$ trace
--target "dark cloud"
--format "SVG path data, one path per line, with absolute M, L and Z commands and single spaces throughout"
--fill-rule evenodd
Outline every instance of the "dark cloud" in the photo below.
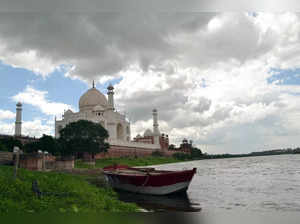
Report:
M 275 4 L 273 1 L 265 1 L 251 0 L 253 1 L 242 0 L 238 1 L 234 0 L 200 0 L 202 1 L 194 0 L 185 1 L 177 0 L 163 0 L 165 1 L 155 0 L 150 1 L 148 0 L 88 0 L 83 1 L 77 0 L 53 0 L 49 1 L 37 0 L 24 0 L 20 1 L 16 0 L 2 0 L 0 11 L 15 11 L 22 12 L 27 11 L 31 12 L 36 11 L 45 11 L 76 12 L 80 11 L 89 12 L 122 11 L 190 11 L 196 11 L 200 12 L 215 11 L 251 11 L 249 12 L 260 11 L 296 11 L 300 9 L 296 0 L 277 0 Z
M 149 120 L 152 116 L 152 109 L 156 107 L 159 111 L 159 118 L 166 121 L 170 121 L 175 114 L 177 109 L 181 107 L 185 107 L 187 102 L 187 96 L 184 96 L 182 90 L 170 89 L 162 91 L 140 91 L 136 92 L 133 96 L 127 99 L 122 98 L 122 103 L 130 115 L 134 120 L 132 121 L 143 120 Z
M 73 13 L 52 13 L 0 13 L 0 39 L 5 45 L 7 53 L 13 54 L 30 50 L 36 51 L 39 57 L 48 59 L 54 64 L 71 64 L 76 67 L 72 74 L 85 80 L 93 78 L 103 75 L 109 75 L 113 76 L 120 71 L 127 68 L 132 64 L 138 64 L 143 69 L 147 71 L 150 65 L 158 65 L 165 61 L 177 58 L 180 53 L 177 48 L 170 43 L 169 38 L 179 32 L 193 32 L 205 25 L 214 14 L 210 13 L 196 14 L 198 13 L 132 13 L 124 13 L 107 12 L 103 13 L 89 13 L 85 14 Z
M 174 73 L 174 66 L 165 67 L 169 62 L 173 62 L 182 67 L 196 67 L 205 68 L 214 65 L 219 62 L 226 62 L 233 59 L 242 63 L 247 60 L 256 58 L 272 50 L 279 38 L 271 32 L 261 33 L 260 29 L 248 15 L 242 14 L 191 13 L 179 12 L 168 13 L 164 12 L 138 12 L 133 13 L 123 12 L 79 13 L 47 13 L 43 12 L 7 13 L 0 13 L 0 41 L 3 45 L 7 54 L 12 55 L 32 50 L 36 52 L 38 58 L 46 59 L 56 67 L 62 64 L 73 65 L 74 69 L 70 71 L 70 75 L 85 80 L 95 79 L 104 76 L 115 76 L 120 72 L 135 64 L 145 71 L 152 70 L 165 70 L 168 75 Z M 208 29 L 213 18 L 221 22 L 221 26 L 212 31 Z
M 183 2 L 180 0 L 167 0 L 163 1 L 155 0 L 150 1 L 144 0 L 88 0 L 84 1 L 76 0 L 54 0 L 50 1 L 30 0 L 16 1 L 18 0 L 2 0 L 1 5 L 2 6 L 0 11 L 6 11 L 13 12 L 11 11 L 24 12 L 37 12 L 41 11 L 46 12 L 48 11 L 69 12 L 119 12 L 128 11 L 132 12 L 141 11 L 160 11 L 192 11 L 200 9 L 203 7 L 211 5 L 209 1 L 205 1 L 199 2 L 195 0 L 191 0 L 188 2 Z

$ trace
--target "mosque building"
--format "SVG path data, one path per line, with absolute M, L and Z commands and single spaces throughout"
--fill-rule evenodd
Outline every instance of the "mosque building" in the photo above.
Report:
M 70 110 L 65 111 L 62 117 L 62 120 L 55 120 L 55 137 L 58 138 L 59 136 L 59 131 L 68 124 L 75 121 L 82 120 L 88 120 L 97 123 L 101 124 L 109 133 L 110 139 L 108 140 L 130 141 L 130 124 L 126 117 L 115 110 L 114 103 L 114 87 L 111 85 L 108 86 L 108 100 L 100 91 L 95 88 L 93 83 L 93 87 L 86 92 L 80 97 L 79 104 L 79 112 L 75 113 L 69 109 Z
M 79 112 L 74 112 L 69 109 L 63 113 L 61 120 L 55 119 L 55 137 L 59 139 L 59 131 L 68 124 L 80 120 L 86 120 L 98 123 L 104 127 L 108 131 L 109 135 L 108 141 L 110 145 L 109 154 L 110 157 L 128 155 L 135 153 L 139 155 L 142 153 L 143 155 L 150 154 L 154 151 L 168 150 L 169 142 L 168 135 L 161 134 L 159 130 L 158 117 L 158 113 L 156 109 L 153 109 L 152 113 L 153 117 L 153 130 L 148 129 L 145 131 L 143 136 L 139 135 L 132 140 L 131 137 L 131 130 L 130 123 L 126 117 L 126 116 L 116 111 L 114 103 L 114 87 L 110 84 L 107 88 L 107 97 L 95 88 L 94 81 L 93 86 L 79 98 Z
M 108 152 L 103 152 L 96 155 L 96 158 L 107 158 L 127 156 L 148 156 L 153 154 L 151 153 L 158 151 L 167 156 L 170 156 L 174 153 L 179 152 L 189 153 L 192 145 L 187 144 L 187 140 L 184 140 L 179 149 L 169 150 L 169 135 L 162 133 L 160 133 L 158 121 L 158 113 L 157 109 L 152 109 L 153 123 L 153 129 L 146 129 L 142 135 L 138 134 L 135 138 L 131 138 L 131 128 L 130 123 L 126 116 L 116 111 L 114 103 L 114 87 L 110 84 L 107 88 L 107 98 L 105 95 L 95 88 L 94 81 L 93 86 L 82 95 L 79 100 L 79 112 L 74 112 L 70 109 L 64 112 L 61 120 L 55 119 L 55 138 L 60 138 L 60 130 L 70 123 L 80 120 L 88 120 L 97 123 L 106 129 L 109 134 L 108 142 L 110 145 Z M 16 113 L 15 132 L 14 137 L 22 142 L 22 144 L 38 141 L 38 138 L 26 136 L 22 135 L 22 105 L 19 101 L 16 106 Z M 0 134 L 0 139 L 8 138 L 13 136 Z

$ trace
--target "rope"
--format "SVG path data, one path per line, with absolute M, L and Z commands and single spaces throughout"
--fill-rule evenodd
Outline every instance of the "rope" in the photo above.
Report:
M 150 173 L 147 172 L 147 176 L 145 182 L 141 185 L 144 186 L 145 186 L 148 181 L 150 178 Z

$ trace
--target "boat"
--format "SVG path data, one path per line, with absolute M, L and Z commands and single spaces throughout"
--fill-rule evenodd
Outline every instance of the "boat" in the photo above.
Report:
M 132 167 L 125 165 L 111 165 L 103 168 L 103 172 L 107 180 L 111 187 L 118 190 L 122 190 L 137 193 L 143 194 L 158 195 L 167 195 L 182 192 L 186 192 L 193 177 L 196 172 L 196 168 L 189 170 L 176 171 L 162 170 L 157 170 L 154 168 L 138 168 Z

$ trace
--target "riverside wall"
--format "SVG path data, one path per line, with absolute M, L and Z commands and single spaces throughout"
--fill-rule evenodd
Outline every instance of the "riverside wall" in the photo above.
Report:
M 160 152 L 166 156 L 171 156 L 175 153 L 174 151 L 164 150 L 152 148 L 146 148 L 134 147 L 115 145 L 110 145 L 110 147 L 107 152 L 104 152 L 96 154 L 95 157 L 96 159 L 109 158 L 128 157 L 142 157 L 151 156 L 153 152 L 158 151 Z
M 0 165 L 5 165 L 12 164 L 13 162 L 13 153 L 11 152 L 0 152 Z

